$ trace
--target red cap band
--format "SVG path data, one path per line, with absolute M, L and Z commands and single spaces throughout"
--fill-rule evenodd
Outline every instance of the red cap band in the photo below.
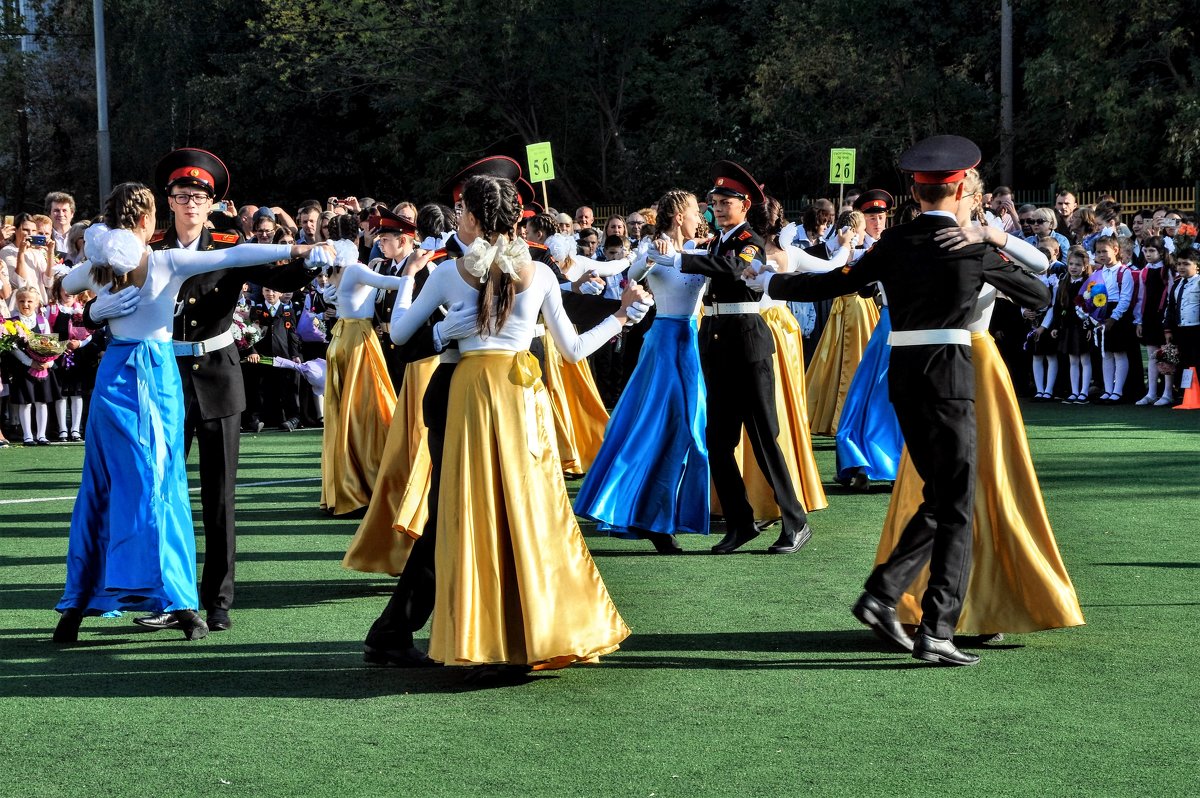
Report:
M 201 168 L 194 166 L 187 166 L 176 170 L 170 174 L 167 183 L 169 185 L 179 179 L 188 179 L 203 183 L 211 188 L 215 187 L 215 179 L 211 173 Z
M 881 199 L 875 199 L 877 200 L 872 200 L 865 203 L 859 208 L 860 212 L 865 212 L 871 210 L 877 209 L 886 211 L 887 207 L 887 202 Z
M 947 184 L 962 181 L 965 177 L 965 170 L 958 170 L 951 172 L 914 172 L 913 175 L 914 182 L 920 184 Z
M 715 182 L 715 188 L 727 189 L 738 193 L 747 198 L 750 196 L 750 190 L 746 185 L 730 177 L 723 176 L 717 178 Z

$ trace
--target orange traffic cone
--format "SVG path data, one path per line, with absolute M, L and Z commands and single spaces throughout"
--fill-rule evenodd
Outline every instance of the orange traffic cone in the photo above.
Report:
M 1187 386 L 1183 394 L 1183 401 L 1172 409 L 1179 410 L 1195 410 L 1200 409 L 1200 379 L 1197 378 L 1197 373 L 1195 367 L 1190 367 L 1183 374 L 1181 380 L 1181 387 L 1186 384 Z

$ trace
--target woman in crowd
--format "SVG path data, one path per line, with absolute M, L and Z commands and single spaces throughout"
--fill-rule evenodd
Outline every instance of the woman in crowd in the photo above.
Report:
M 92 266 L 74 269 L 62 283 L 66 292 L 107 291 L 139 285 L 139 306 L 129 315 L 108 320 L 113 338 L 101 365 L 91 403 L 81 487 L 73 509 L 68 546 L 66 587 L 57 608 L 63 614 L 53 637 L 58 642 L 75 642 L 83 616 L 119 610 L 173 613 L 187 639 L 203 638 L 209 629 L 197 613 L 195 539 L 186 480 L 182 386 L 171 342 L 176 296 L 187 277 L 219 269 L 254 265 L 308 254 L 312 248 L 262 245 L 199 252 L 176 248 L 151 252 L 147 246 L 154 231 L 155 202 L 151 190 L 135 182 L 116 186 L 105 203 L 104 224 L 89 227 L 86 249 Z
M 551 438 L 548 400 L 529 347 L 539 311 L 565 359 L 576 361 L 620 331 L 636 292 L 627 290 L 618 313 L 579 337 L 562 311 L 561 291 L 550 269 L 530 260 L 527 245 L 514 234 L 521 214 L 516 189 L 509 180 L 477 175 L 463 185 L 459 237 L 470 246 L 458 263 L 436 269 L 400 320 L 393 314 L 392 337 L 398 344 L 407 341 L 439 306 L 478 306 L 478 327 L 458 342 L 462 356 L 451 381 L 441 484 L 436 539 L 436 598 L 429 655 L 445 664 L 492 666 L 487 672 L 565 667 L 572 662 L 589 661 L 616 649 L 629 632 L 611 600 L 588 551 L 571 508 Z M 396 301 L 401 308 L 407 301 L 403 290 Z

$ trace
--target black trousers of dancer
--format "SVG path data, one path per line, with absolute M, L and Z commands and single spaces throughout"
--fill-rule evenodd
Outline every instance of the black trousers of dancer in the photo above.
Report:
M 799 530 L 806 523 L 807 517 L 777 441 L 779 430 L 775 392 L 773 362 L 771 358 L 752 361 L 724 359 L 718 363 L 707 357 L 702 362 L 707 389 L 707 420 L 706 437 L 712 478 L 725 518 L 727 530 L 753 531 L 754 518 L 734 452 L 741 439 L 744 425 L 758 464 L 772 486 L 785 529 Z
M 366 643 L 372 647 L 396 650 L 413 646 L 413 634 L 427 623 L 433 611 L 436 585 L 434 560 L 442 457 L 446 426 L 450 383 L 457 363 L 442 363 L 433 373 L 423 398 L 423 413 L 428 432 L 427 442 L 431 463 L 431 476 L 428 501 L 428 519 L 421 535 L 415 543 L 389 602 L 370 630 Z
M 913 465 L 924 481 L 923 500 L 903 531 L 897 545 L 887 560 L 876 567 L 866 582 L 866 591 L 890 606 L 894 606 L 927 562 L 930 567 L 930 577 L 922 602 L 921 632 L 940 639 L 952 639 L 961 611 L 971 567 L 976 434 L 974 401 L 969 399 L 945 399 L 893 395 L 892 400 Z
M 190 453 L 193 438 L 198 442 L 200 487 L 205 544 L 204 561 L 199 589 L 201 605 L 208 611 L 216 609 L 229 610 L 233 603 L 236 553 L 235 498 L 236 477 L 240 446 L 240 414 L 211 419 L 202 419 L 199 404 L 190 397 L 186 407 L 185 424 L 186 451 Z

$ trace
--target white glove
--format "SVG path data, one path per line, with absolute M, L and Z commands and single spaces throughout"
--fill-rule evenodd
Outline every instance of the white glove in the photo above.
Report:
M 770 281 L 774 274 L 768 271 L 762 271 L 755 274 L 751 277 L 748 277 L 743 274 L 741 278 L 749 287 L 759 289 L 765 294 L 769 294 L 768 286 Z
M 132 313 L 137 309 L 140 299 L 140 288 L 136 286 L 129 286 L 113 294 L 110 285 L 104 285 L 97 293 L 96 298 L 91 305 L 89 313 L 93 322 L 100 322 L 104 320 L 123 317 Z
M 436 323 L 433 330 L 434 336 L 440 350 L 451 341 L 461 339 L 474 334 L 478 331 L 478 309 L 474 306 L 469 306 L 463 300 L 451 304 L 445 319 Z
M 647 260 L 655 264 L 670 267 L 674 265 L 676 256 L 675 254 L 662 254 L 655 248 L 647 251 Z
M 645 303 L 638 301 L 631 304 L 626 310 L 627 326 L 638 323 L 643 320 L 649 309 L 652 303 Z
M 322 246 L 316 246 L 310 250 L 308 255 L 305 260 L 305 265 L 312 269 L 319 269 L 327 272 L 334 262 L 334 256 L 328 247 Z
M 600 295 L 604 290 L 605 286 L 600 283 L 590 280 L 580 283 L 579 290 L 580 294 L 593 296 Z

